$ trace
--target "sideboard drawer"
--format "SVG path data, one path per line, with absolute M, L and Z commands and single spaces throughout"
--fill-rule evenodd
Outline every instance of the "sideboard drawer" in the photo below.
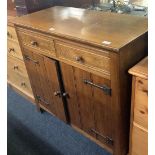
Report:
M 131 154 L 134 155 L 147 155 L 148 153 L 148 132 L 139 127 L 140 126 L 133 125 L 132 137 L 131 138 L 132 144 L 131 148 L 132 146 L 132 150 Z
M 20 47 L 18 42 L 12 40 L 8 40 L 7 44 L 8 50 L 8 55 L 11 55 L 17 58 L 22 59 L 23 59 L 23 58 Z
M 133 121 L 137 123 L 147 129 L 148 127 L 148 80 L 143 79 L 138 77 L 136 77 L 136 84 L 135 91 L 136 95 L 135 98 L 134 113 L 134 119 Z
M 30 83 L 26 70 L 24 63 L 20 60 L 16 59 L 17 58 L 8 57 L 7 78 L 9 82 L 10 83 L 19 89 L 23 92 L 24 92 L 32 96 L 33 96 L 33 95 Z
M 55 53 L 54 42 L 52 38 L 50 38 L 47 36 L 40 33 L 28 30 L 22 29 L 17 29 L 18 34 L 21 42 L 24 46 L 28 46 L 35 49 L 36 50 L 42 51 L 40 52 L 43 53 L 47 53 L 51 55 L 55 55 Z
M 7 29 L 7 35 L 8 39 L 9 39 L 13 40 L 18 41 L 16 32 L 14 27 L 8 26 Z
M 70 64 L 78 64 L 79 66 L 86 67 L 90 69 L 94 70 L 98 72 L 102 72 L 102 74 L 106 74 L 110 76 L 110 58 L 108 54 L 109 53 L 105 51 L 105 53 L 103 50 L 103 54 L 98 54 L 98 52 L 97 50 L 89 49 L 85 48 L 70 44 L 66 43 L 56 42 L 56 52 L 59 59 L 64 60 L 70 62 L 72 63 Z

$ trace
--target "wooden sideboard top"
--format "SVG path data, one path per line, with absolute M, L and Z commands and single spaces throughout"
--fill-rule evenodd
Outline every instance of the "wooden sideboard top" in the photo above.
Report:
M 30 14 L 20 17 L 18 17 L 14 20 L 14 24 L 34 29 L 64 38 L 70 39 L 76 41 L 89 44 L 110 50 L 117 51 L 126 45 L 147 32 L 147 18 L 143 17 L 127 15 L 112 13 L 108 12 L 104 12 L 68 7 L 57 6 L 50 8 Z
M 145 58 L 133 67 L 129 70 L 129 73 L 136 76 L 146 79 L 148 79 L 148 57 L 145 57 Z

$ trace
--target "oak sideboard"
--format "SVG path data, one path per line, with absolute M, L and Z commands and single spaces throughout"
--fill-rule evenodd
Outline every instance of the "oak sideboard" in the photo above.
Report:
M 73 127 L 75 129 L 115 155 L 125 155 L 128 153 L 129 137 L 131 94 L 131 78 L 127 70 L 147 55 L 147 18 L 127 15 L 123 15 L 106 12 L 108 13 L 75 8 L 57 6 L 17 18 L 14 21 L 15 27 L 26 67 L 35 99 L 37 108 L 47 111 Z

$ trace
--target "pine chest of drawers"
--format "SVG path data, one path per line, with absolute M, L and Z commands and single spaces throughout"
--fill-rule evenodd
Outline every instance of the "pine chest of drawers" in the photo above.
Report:
M 7 35 L 8 38 L 7 39 L 8 56 L 7 70 L 7 78 L 8 84 L 18 92 L 24 96 L 26 97 L 33 102 L 34 101 L 34 97 L 32 91 L 32 90 L 27 72 L 25 65 L 23 61 L 23 58 L 20 46 L 18 40 L 15 28 L 14 29 L 14 25 L 12 22 L 13 18 L 15 18 L 16 17 L 8 16 L 8 20 Z
M 140 60 L 147 55 L 147 19 L 144 17 L 139 17 L 100 12 L 74 8 L 64 7 L 54 7 L 18 18 L 14 22 L 26 66 L 37 105 L 53 114 L 73 127 L 78 131 L 82 133 L 115 155 L 126 155 L 128 152 L 129 131 L 130 109 L 130 97 L 131 79 L 128 73 L 128 69 L 134 65 Z
M 129 71 L 129 73 L 133 75 L 132 94 L 132 102 L 131 111 L 130 130 L 130 155 L 148 155 L 148 58 L 146 57 L 140 62 L 132 68 Z

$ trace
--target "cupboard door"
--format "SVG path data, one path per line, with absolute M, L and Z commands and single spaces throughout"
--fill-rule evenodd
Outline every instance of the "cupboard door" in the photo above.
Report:
M 112 147 L 113 143 L 112 137 L 113 137 L 112 119 L 111 117 L 112 111 L 111 98 L 110 93 L 105 93 L 101 87 L 106 86 L 110 89 L 110 81 L 103 78 L 82 70 L 64 63 L 61 63 L 62 76 L 63 78 L 65 90 L 69 95 L 69 98 L 67 98 L 68 108 L 70 119 L 71 124 L 75 126 L 80 128 L 92 136 L 96 138 L 100 141 L 107 144 Z
M 97 139 L 102 142 L 107 144 L 112 147 L 113 143 L 113 137 L 112 132 L 113 134 L 112 120 L 113 122 L 111 115 L 112 117 L 112 109 L 111 100 L 111 96 L 107 94 L 102 90 L 101 89 L 96 87 L 92 87 L 93 91 L 92 96 L 93 106 L 95 121 L 95 128 L 94 130 L 96 131 Z M 92 82 L 94 84 L 98 86 L 102 86 L 104 85 L 110 88 L 110 81 L 101 77 L 91 74 Z
M 66 121 L 65 110 L 64 104 L 60 95 L 61 93 L 61 86 L 59 82 L 58 76 L 58 72 L 57 67 L 58 69 L 58 63 L 57 61 L 40 55 L 26 49 L 24 49 L 23 56 L 24 56 L 24 60 L 26 65 L 33 91 L 35 95 L 36 100 L 38 104 L 38 105 L 43 107 L 61 119 L 61 120 Z

